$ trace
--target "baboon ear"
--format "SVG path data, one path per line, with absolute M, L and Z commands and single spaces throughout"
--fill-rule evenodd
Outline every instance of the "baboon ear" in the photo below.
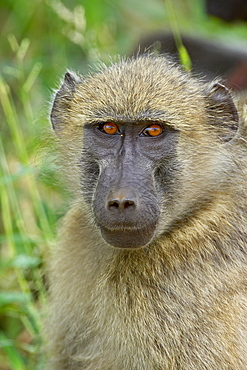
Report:
M 70 72 L 66 72 L 64 79 L 61 86 L 57 92 L 54 100 L 51 112 L 51 120 L 54 131 L 55 130 L 59 129 L 63 124 L 63 116 L 66 115 L 66 111 L 67 111 L 70 105 L 70 103 L 73 97 L 77 84 L 78 84 L 83 81 L 75 74 Z
M 238 113 L 230 92 L 228 88 L 221 84 L 217 82 L 210 86 L 207 92 L 207 99 L 208 103 L 207 107 L 210 119 L 212 117 L 211 124 L 216 128 L 219 135 L 223 141 L 228 141 L 232 139 L 235 135 L 238 129 L 238 124 L 239 120 Z

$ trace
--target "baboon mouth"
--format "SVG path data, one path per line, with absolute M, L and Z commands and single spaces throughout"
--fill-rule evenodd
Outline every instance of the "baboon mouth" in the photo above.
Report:
M 119 248 L 134 249 L 143 247 L 150 243 L 153 238 L 156 227 L 153 225 L 148 228 L 142 229 L 131 228 L 123 229 L 108 229 L 104 227 L 100 228 L 103 239 L 109 244 L 114 247 Z

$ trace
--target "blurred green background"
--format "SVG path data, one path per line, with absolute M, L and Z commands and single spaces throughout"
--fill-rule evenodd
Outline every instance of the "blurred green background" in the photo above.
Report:
M 53 247 L 58 219 L 65 213 L 67 195 L 60 182 L 50 140 L 49 105 L 53 92 L 67 68 L 83 73 L 96 66 L 99 60 L 109 63 L 115 55 L 129 55 L 137 46 L 141 36 L 158 30 L 167 31 L 179 25 L 180 31 L 193 35 L 222 40 L 247 40 L 246 24 L 242 22 L 227 23 L 216 18 L 207 16 L 203 0 L 38 0 L 0 0 L 0 205 L 1 209 L 0 218 L 0 370 L 33 370 L 43 369 L 44 364 L 42 326 L 42 319 L 46 302 L 46 282 L 44 261 L 49 258 L 49 249 Z

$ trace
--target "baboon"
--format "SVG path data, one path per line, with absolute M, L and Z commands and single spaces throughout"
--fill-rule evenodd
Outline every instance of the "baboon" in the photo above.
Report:
M 51 114 L 51 119 L 57 140 L 68 185 L 73 195 L 70 209 L 62 222 L 58 244 L 54 250 L 50 265 L 50 313 L 47 325 L 50 359 L 47 370 L 242 370 L 247 368 L 246 242 L 247 238 L 246 199 L 246 129 L 244 120 L 229 90 L 217 81 L 204 83 L 174 64 L 166 56 L 145 55 L 121 60 L 107 67 L 103 66 L 94 74 L 84 77 L 67 71 L 61 87 L 56 94 Z

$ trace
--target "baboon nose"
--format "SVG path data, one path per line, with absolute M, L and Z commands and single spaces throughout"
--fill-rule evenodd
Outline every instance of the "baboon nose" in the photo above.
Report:
M 115 199 L 108 202 L 108 207 L 110 210 L 113 209 L 118 209 L 123 211 L 124 210 L 128 208 L 135 208 L 135 202 L 132 200 L 123 199 L 125 200 Z
M 134 210 L 136 208 L 137 204 L 137 198 L 134 191 L 132 189 L 128 188 L 124 188 L 116 191 L 111 192 L 108 198 L 107 206 L 110 211 L 116 211 L 116 210 L 120 211 L 124 211 L 128 209 L 130 210 Z

